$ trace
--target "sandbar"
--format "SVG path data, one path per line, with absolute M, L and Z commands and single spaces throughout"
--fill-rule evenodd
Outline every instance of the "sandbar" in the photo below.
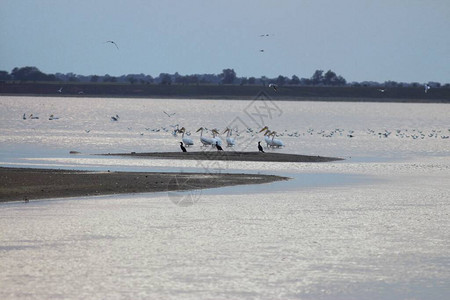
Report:
M 36 199 L 88 196 L 117 194 L 124 194 L 188 190 L 250 184 L 260 184 L 289 179 L 290 178 L 272 175 L 250 174 L 191 173 L 147 172 L 107 172 L 52 169 L 10 168 L 0 167 L 0 202 L 17 201 L 28 201 Z

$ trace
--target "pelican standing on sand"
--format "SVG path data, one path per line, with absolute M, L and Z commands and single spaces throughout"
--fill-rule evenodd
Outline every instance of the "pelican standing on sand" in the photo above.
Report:
M 187 147 L 192 146 L 190 145 L 194 145 L 194 143 L 192 139 L 188 137 L 185 137 L 185 134 L 186 130 L 183 126 L 181 129 L 177 130 L 178 132 L 182 133 L 182 140 Z
M 268 127 L 266 126 L 259 131 L 260 132 L 261 132 L 265 131 L 264 136 L 265 136 L 265 140 L 268 147 L 277 147 L 279 148 L 285 146 L 283 142 L 281 140 L 277 139 L 275 139 L 276 133 L 275 131 L 270 131 Z M 272 136 L 272 138 L 269 137 Z
M 220 133 L 219 133 L 217 129 L 212 129 L 211 131 L 213 135 L 213 138 L 218 145 L 220 146 L 222 145 L 222 141 L 220 137 L 219 136 Z
M 227 142 L 227 146 L 229 147 L 233 147 L 235 145 L 235 141 L 234 138 L 230 137 L 232 136 L 232 129 L 231 129 L 227 127 L 225 131 L 222 133 L 227 133 L 226 142 Z
M 202 127 L 201 127 L 195 132 L 201 132 L 200 139 L 200 140 L 204 147 L 205 146 L 210 145 L 214 146 L 215 142 L 215 139 L 213 138 L 203 137 L 203 131 L 206 129 Z

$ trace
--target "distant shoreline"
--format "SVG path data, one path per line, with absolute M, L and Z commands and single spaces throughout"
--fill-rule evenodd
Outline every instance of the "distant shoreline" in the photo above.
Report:
M 264 99 L 276 101 L 316 101 L 339 102 L 384 102 L 389 103 L 393 102 L 408 103 L 450 103 L 450 88 L 439 88 L 431 89 L 426 94 L 422 87 L 400 87 L 386 88 L 382 93 L 378 87 L 352 87 L 348 86 L 342 87 L 314 86 L 281 86 L 276 91 L 267 86 L 255 85 L 214 85 L 210 84 L 200 85 L 172 85 L 142 84 L 86 83 L 18 83 L 0 82 L 0 96 L 7 96 L 82 97 L 142 98 L 159 99 L 193 99 L 224 100 L 247 100 Z

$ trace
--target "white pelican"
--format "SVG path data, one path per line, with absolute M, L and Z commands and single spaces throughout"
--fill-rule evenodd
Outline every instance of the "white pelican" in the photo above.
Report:
M 265 141 L 268 147 L 281 147 L 285 146 L 283 142 L 281 140 L 277 139 L 275 139 L 276 133 L 275 131 L 270 131 L 268 127 L 266 126 L 259 131 L 260 132 L 261 132 L 265 131 L 264 135 L 265 137 Z M 272 136 L 272 138 L 269 137 Z
M 222 145 L 222 141 L 220 137 L 218 135 L 220 134 L 217 129 L 212 129 L 211 131 L 213 135 L 213 139 L 214 139 L 216 143 L 213 144 L 218 144 L 220 146 Z
M 226 133 L 227 131 L 226 143 L 227 141 L 227 146 L 230 147 L 234 146 L 235 145 L 235 141 L 234 138 L 230 137 L 232 136 L 232 129 L 231 129 L 227 127 L 225 131 L 222 133 Z
M 214 138 L 203 137 L 202 135 L 205 128 L 201 127 L 195 132 L 201 132 L 200 140 L 203 145 L 203 146 L 210 145 L 214 146 L 216 141 Z
M 277 133 L 274 131 L 273 131 L 268 135 L 270 136 L 271 134 L 272 138 L 270 141 L 269 145 L 273 147 L 277 147 L 279 148 L 285 146 L 285 145 L 281 140 L 273 138 L 275 137 Z
M 188 137 L 185 137 L 185 134 L 186 130 L 183 126 L 181 129 L 177 129 L 179 130 L 177 131 L 182 133 L 182 140 L 187 147 L 192 146 L 190 145 L 194 145 L 194 143 L 192 139 Z

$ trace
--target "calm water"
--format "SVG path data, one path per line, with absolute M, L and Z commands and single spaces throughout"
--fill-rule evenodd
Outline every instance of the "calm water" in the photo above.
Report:
M 293 177 L 291 181 L 258 186 L 233 187 L 180 193 L 164 193 L 47 200 L 0 204 L 0 299 L 95 298 L 142 299 L 156 298 L 213 299 L 231 298 L 338 299 L 447 299 L 450 295 L 450 217 L 450 139 L 450 106 L 441 104 L 405 104 L 298 102 L 174 100 L 8 97 L 0 97 L 0 166 L 11 166 L 105 170 L 239 172 L 278 174 Z M 180 136 L 174 137 L 171 133 L 176 124 L 187 129 L 196 144 L 192 149 L 199 150 L 199 127 L 224 129 L 228 125 L 234 130 L 238 150 L 255 150 L 257 142 L 265 139 L 257 131 L 265 124 L 277 132 L 287 147 L 270 151 L 344 157 L 346 161 L 320 164 L 287 163 L 178 161 L 101 157 L 89 154 L 113 152 L 178 151 Z M 21 119 L 24 113 L 28 116 L 32 113 L 40 119 Z M 79 151 L 81 155 L 69 155 L 70 150 Z M 60 119 L 47 120 L 51 113 Z M 176 114 L 169 118 L 163 111 Z M 117 113 L 119 121 L 110 121 Z

